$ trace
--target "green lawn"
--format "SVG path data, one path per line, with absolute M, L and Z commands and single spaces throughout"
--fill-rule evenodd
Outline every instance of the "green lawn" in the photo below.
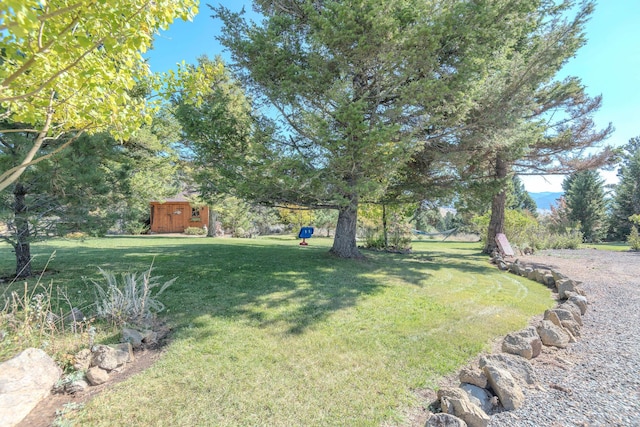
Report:
M 625 242 L 609 242 L 605 243 L 601 243 L 595 244 L 591 243 L 589 244 L 585 243 L 580 246 L 581 249 L 593 249 L 613 251 L 629 251 L 630 247 L 629 243 Z
M 402 424 L 402 411 L 417 403 L 412 389 L 436 386 L 440 377 L 454 371 L 487 346 L 492 339 L 524 326 L 530 318 L 552 306 L 551 292 L 541 284 L 496 270 L 480 252 L 479 243 L 415 242 L 413 254 L 403 255 L 367 252 L 367 261 L 337 260 L 327 253 L 332 241 L 313 237 L 308 247 L 300 247 L 294 238 L 228 239 L 141 237 L 133 238 L 114 237 L 81 241 L 55 241 L 35 245 L 36 268 L 42 267 L 53 250 L 57 252 L 49 267 L 58 273 L 47 277 L 87 305 L 94 294 L 82 276 L 98 278 L 97 267 L 118 271 L 143 271 L 154 261 L 156 275 L 179 278 L 160 298 L 169 307 L 164 314 L 175 329 L 171 343 L 159 362 L 145 372 L 97 396 L 75 419 L 76 425 L 254 426 L 313 426 Z M 0 270 L 9 274 L 14 266 L 9 247 L 1 247 Z

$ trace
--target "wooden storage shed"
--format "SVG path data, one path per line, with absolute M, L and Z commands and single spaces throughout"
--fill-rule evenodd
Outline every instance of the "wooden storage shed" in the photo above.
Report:
M 152 201 L 150 204 L 150 233 L 183 233 L 187 227 L 196 227 L 201 228 L 205 226 L 209 228 L 209 210 L 207 206 L 200 206 L 194 205 L 185 198 L 180 196 L 173 199 L 169 199 L 164 201 Z

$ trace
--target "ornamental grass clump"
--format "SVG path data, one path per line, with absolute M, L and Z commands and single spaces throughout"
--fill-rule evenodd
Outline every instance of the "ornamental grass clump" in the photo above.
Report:
M 153 319 L 155 315 L 165 309 L 164 304 L 157 299 L 170 285 L 174 283 L 177 277 L 163 283 L 160 282 L 161 276 L 152 277 L 153 265 L 144 273 L 131 272 L 122 273 L 120 283 L 114 273 L 98 268 L 105 282 L 103 283 L 94 280 L 90 281 L 95 285 L 96 303 L 96 316 L 102 318 L 116 326 L 133 325 L 143 326 L 148 325 Z

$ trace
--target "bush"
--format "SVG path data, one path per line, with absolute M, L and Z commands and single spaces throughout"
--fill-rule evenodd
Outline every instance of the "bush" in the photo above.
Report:
M 553 233 L 544 227 L 540 227 L 539 231 L 534 240 L 533 241 L 533 247 L 538 250 L 547 249 L 578 249 L 583 241 L 583 234 L 577 229 L 567 231 L 563 233 Z
M 402 221 L 399 216 L 395 214 L 391 216 L 391 220 L 387 232 L 387 246 L 385 246 L 385 241 L 383 232 L 378 229 L 372 228 L 365 228 L 365 240 L 364 247 L 368 249 L 398 251 L 405 252 L 411 250 L 412 235 L 410 225 Z
M 87 233 L 78 231 L 74 231 L 76 232 L 70 232 L 64 235 L 64 238 L 69 239 L 75 239 L 82 240 L 87 238 L 88 237 Z
M 198 227 L 187 227 L 184 231 L 185 234 L 190 235 L 204 235 L 206 234 L 206 230 L 204 228 Z
M 388 242 L 389 246 L 388 249 L 399 251 L 407 251 L 411 250 L 411 243 L 413 235 L 412 234 L 410 225 L 401 221 L 397 215 L 393 215 L 392 218 L 391 224 L 388 231 Z
M 148 233 L 150 226 L 142 222 L 131 221 L 126 223 L 123 227 L 125 234 L 134 235 L 140 235 Z
M 640 236 L 637 228 L 634 224 L 631 229 L 631 231 L 628 237 L 627 238 L 627 243 L 631 246 L 631 250 L 636 251 L 640 251 Z
M 583 241 L 583 234 L 577 229 L 572 229 L 562 232 L 554 232 L 555 229 L 552 223 L 540 224 L 530 213 L 513 210 L 505 210 L 505 234 L 514 248 L 524 249 L 525 248 L 530 248 L 538 250 L 549 249 L 577 249 Z M 475 224 L 483 242 L 486 240 L 488 226 L 490 219 L 490 212 L 482 216 L 475 217 L 472 222 Z
M 145 273 L 123 273 L 121 284 L 112 272 L 98 268 L 104 279 L 104 287 L 96 281 L 91 280 L 95 287 L 97 316 L 106 320 L 117 326 L 131 325 L 148 326 L 156 314 L 164 310 L 165 306 L 156 298 L 178 278 L 172 279 L 162 284 L 158 282 L 161 276 L 155 277 L 151 276 L 153 265 Z M 157 292 L 153 293 L 155 288 L 159 288 Z
M 368 233 L 365 239 L 364 247 L 368 249 L 383 250 L 385 247 L 384 236 L 380 233 Z
M 510 242 L 515 248 L 519 248 L 534 247 L 534 240 L 539 232 L 539 224 L 536 218 L 527 211 L 511 210 L 507 209 L 505 212 L 505 234 Z M 483 243 L 486 241 L 491 213 L 489 212 L 481 216 L 476 217 L 471 221 L 474 223 Z

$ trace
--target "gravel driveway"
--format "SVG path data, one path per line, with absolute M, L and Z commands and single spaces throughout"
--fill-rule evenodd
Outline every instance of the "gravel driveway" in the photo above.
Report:
M 540 357 L 532 361 L 540 383 L 539 388 L 525 390 L 526 400 L 525 405 L 517 410 L 493 415 L 489 426 L 494 427 L 547 426 L 558 427 L 581 426 L 640 426 L 640 253 L 606 251 L 591 249 L 579 250 L 559 250 L 545 251 L 521 258 L 523 264 L 538 264 L 556 269 L 573 279 L 583 281 L 583 287 L 590 302 L 588 311 L 583 317 L 582 335 L 577 343 L 570 344 L 567 349 L 557 350 L 546 347 Z

